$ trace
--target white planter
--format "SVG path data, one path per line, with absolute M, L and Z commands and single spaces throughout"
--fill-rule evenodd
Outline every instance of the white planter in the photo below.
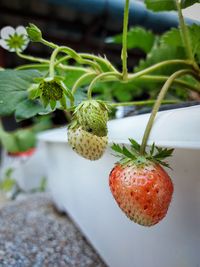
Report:
M 166 218 L 154 227 L 146 228 L 131 222 L 119 209 L 110 192 L 108 184 L 108 177 L 116 159 L 108 148 L 103 158 L 96 162 L 90 162 L 76 155 L 67 144 L 67 137 L 66 128 L 45 132 L 38 137 L 45 145 L 48 164 L 48 172 L 49 186 L 54 198 L 55 202 L 60 209 L 68 212 L 105 261 L 111 267 L 195 267 L 200 266 L 200 153 L 200 106 L 162 112 L 158 114 L 149 142 L 155 141 L 159 145 L 172 147 L 176 148 L 174 155 L 170 162 L 171 166 L 174 170 L 169 172 L 173 180 L 175 189 L 173 199 Z M 149 114 L 109 122 L 109 130 L 110 140 L 119 143 L 128 143 L 128 137 L 134 138 L 140 142 Z

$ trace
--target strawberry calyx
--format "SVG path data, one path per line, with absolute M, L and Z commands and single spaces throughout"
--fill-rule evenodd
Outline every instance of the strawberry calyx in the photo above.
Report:
M 116 152 L 117 152 L 117 155 L 114 155 L 120 158 L 119 163 L 123 165 L 133 164 L 137 166 L 144 166 L 154 163 L 162 165 L 162 166 L 170 168 L 169 164 L 164 160 L 167 158 L 171 156 L 174 150 L 175 149 L 162 148 L 155 146 L 155 143 L 151 146 L 149 152 L 144 151 L 146 152 L 142 155 L 140 151 L 141 146 L 135 140 L 131 139 L 129 139 L 131 145 L 129 150 L 125 145 L 121 146 L 117 144 L 114 143 L 111 148 Z
M 77 121 L 77 124 L 81 126 L 83 130 L 84 130 L 100 137 L 107 136 L 108 131 L 107 126 L 109 108 L 107 104 L 100 100 L 85 100 L 77 106 L 75 110 L 73 115 L 73 119 Z
M 71 100 L 73 100 L 73 96 L 70 90 L 67 88 L 62 80 L 62 77 L 56 76 L 55 77 L 39 78 L 35 79 L 35 81 L 40 83 L 35 83 L 30 86 L 28 90 L 30 99 L 35 99 L 39 97 L 45 108 L 49 105 L 53 111 L 55 109 L 57 105 L 58 100 L 62 108 L 66 109 L 66 97 L 70 99 Z

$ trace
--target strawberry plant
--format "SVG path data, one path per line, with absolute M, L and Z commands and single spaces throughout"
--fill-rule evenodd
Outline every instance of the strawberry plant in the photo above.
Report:
M 178 29 L 172 29 L 161 37 L 155 36 L 150 32 L 140 28 L 135 28 L 128 31 L 129 7 L 130 0 L 125 0 L 123 34 L 113 38 L 112 41 L 122 43 L 122 70 L 117 69 L 107 58 L 85 53 L 80 53 L 67 46 L 60 46 L 44 39 L 41 31 L 36 25 L 30 24 L 26 29 L 21 26 L 14 29 L 8 26 L 1 30 L 0 46 L 15 53 L 21 58 L 28 60 L 31 64 L 22 65 L 13 70 L 0 69 L 0 116 L 15 114 L 16 121 L 50 113 L 58 109 L 68 112 L 72 112 L 72 121 L 68 128 L 68 139 L 72 149 L 85 158 L 91 160 L 97 160 L 104 154 L 108 141 L 107 123 L 110 111 L 117 106 L 145 105 L 154 104 L 141 144 L 137 144 L 134 140 L 130 139 L 130 148 L 116 144 L 111 147 L 121 159 L 112 170 L 109 177 L 111 191 L 115 199 L 122 210 L 130 219 L 141 225 L 150 226 L 159 222 L 166 214 L 171 201 L 173 190 L 173 184 L 167 173 L 162 166 L 169 167 L 165 159 L 172 155 L 173 149 L 162 149 L 153 144 L 151 148 L 147 150 L 147 142 L 157 113 L 162 103 L 173 103 L 177 100 L 165 99 L 170 89 L 177 89 L 181 92 L 190 91 L 200 94 L 200 25 L 186 26 L 182 13 L 182 9 L 200 1 L 162 0 L 163 1 L 145 0 L 147 7 L 153 11 L 177 10 L 180 24 Z M 119 88 L 124 91 L 125 100 L 128 95 L 140 88 L 148 90 L 154 87 L 159 91 L 157 99 L 153 99 L 141 101 L 113 103 L 109 97 L 109 87 L 104 84 L 111 84 L 111 88 L 119 97 Z M 38 42 L 52 49 L 51 59 L 38 58 L 27 55 L 23 52 L 29 42 Z M 140 48 L 147 54 L 146 59 L 141 60 L 131 73 L 127 70 L 128 50 L 135 47 Z M 103 88 L 104 92 L 102 99 L 93 98 L 93 93 Z

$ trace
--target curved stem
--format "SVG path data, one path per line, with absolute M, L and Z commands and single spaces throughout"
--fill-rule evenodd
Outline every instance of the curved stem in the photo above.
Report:
M 147 125 L 145 131 L 143 138 L 141 147 L 140 152 L 142 154 L 144 154 L 149 136 L 155 119 L 157 113 L 161 104 L 161 103 L 165 96 L 168 90 L 176 78 L 187 74 L 191 74 L 195 73 L 191 70 L 185 69 L 176 72 L 170 76 L 168 80 L 166 81 L 159 94 L 151 114 Z
M 42 38 L 40 42 L 45 45 L 51 48 L 55 49 L 59 46 L 57 45 Z
M 40 58 L 33 57 L 28 55 L 22 54 L 21 52 L 17 51 L 16 50 L 16 54 L 21 58 L 34 62 L 45 63 L 49 63 L 49 60 L 44 59 Z
M 113 71 L 118 73 L 118 70 L 106 59 L 99 56 L 97 56 L 85 53 L 79 53 L 79 55 L 83 58 L 85 58 L 93 60 L 100 63 L 101 64 L 105 65 L 110 71 Z
M 193 66 L 193 62 L 188 60 L 182 60 L 177 59 L 173 60 L 169 60 L 163 61 L 154 65 L 143 70 L 135 73 L 133 74 L 128 75 L 128 81 L 130 81 L 143 75 L 154 71 L 161 68 L 161 67 L 174 64 L 177 65 L 175 64 L 180 64 L 187 65 L 192 67 Z
M 32 69 L 47 68 L 48 70 L 49 64 L 28 64 L 26 65 L 22 65 L 15 68 L 15 70 L 19 70 Z
M 168 76 L 154 75 L 144 75 L 141 77 L 139 77 L 135 80 L 149 81 L 161 83 L 167 81 L 168 77 L 169 78 Z M 200 93 L 200 86 L 198 87 L 191 84 L 183 80 L 177 79 L 175 81 L 174 79 L 174 84 L 184 87 L 184 89 L 186 89 L 194 91 L 198 93 Z
M 73 66 L 68 65 L 70 66 L 67 65 L 59 64 L 57 67 L 64 70 L 71 71 L 79 71 L 87 73 L 90 73 L 91 71 L 91 70 L 86 68 Z
M 53 52 L 51 56 L 50 61 L 49 71 L 50 77 L 54 77 L 54 70 L 56 58 L 58 54 L 58 53 L 62 52 L 66 53 L 76 60 L 81 60 L 80 56 L 78 56 L 78 54 L 72 49 L 68 47 L 62 46 L 58 47 L 57 47 Z
M 187 55 L 190 60 L 194 61 L 194 57 L 192 51 L 190 40 L 189 33 L 186 25 L 185 24 L 181 8 L 181 2 L 180 0 L 176 0 L 176 4 L 178 12 L 180 27 L 180 31 L 184 46 L 185 46 L 186 51 Z
M 136 106 L 151 105 L 155 104 L 156 100 L 145 100 L 147 101 L 143 100 L 145 101 L 135 101 L 129 102 L 113 103 L 109 103 L 109 105 L 113 107 L 128 106 Z M 174 100 L 162 100 L 161 104 L 174 104 L 179 103 L 182 101 Z
M 72 94 L 74 95 L 76 91 L 82 84 L 85 80 L 95 77 L 97 75 L 94 71 L 94 73 L 87 73 L 83 75 L 77 80 L 72 89 Z
M 63 62 L 63 61 L 67 61 L 67 60 L 71 59 L 71 56 L 67 55 L 63 57 L 56 61 L 55 66 L 56 66 Z
M 127 62 L 128 55 L 127 54 L 127 36 L 128 28 L 129 12 L 129 4 L 130 0 L 126 0 L 124 11 L 124 15 L 123 32 L 123 36 L 122 45 L 123 43 L 122 52 L 122 65 L 123 69 L 122 72 L 123 76 L 123 80 L 126 80 L 128 75 Z
M 92 67 L 94 68 L 92 69 L 99 71 L 101 74 L 102 70 L 99 64 L 96 62 L 89 60 L 81 58 L 81 60 L 79 62 L 80 64 L 89 65 Z
M 88 99 L 91 99 L 92 97 L 92 91 L 95 84 L 100 80 L 106 78 L 111 78 L 112 81 L 115 81 L 120 79 L 121 78 L 121 74 L 117 74 L 116 72 L 106 72 L 108 73 L 103 73 L 99 75 L 95 78 L 94 79 L 91 83 L 88 89 Z

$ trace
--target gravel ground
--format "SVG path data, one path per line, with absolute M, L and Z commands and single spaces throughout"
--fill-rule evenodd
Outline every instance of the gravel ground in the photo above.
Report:
M 57 212 L 53 206 L 51 198 L 46 194 L 35 194 L 22 201 L 16 201 L 7 204 L 2 208 L 0 210 L 0 267 L 68 267 L 106 267 L 106 266 L 73 223 L 68 217 Z

